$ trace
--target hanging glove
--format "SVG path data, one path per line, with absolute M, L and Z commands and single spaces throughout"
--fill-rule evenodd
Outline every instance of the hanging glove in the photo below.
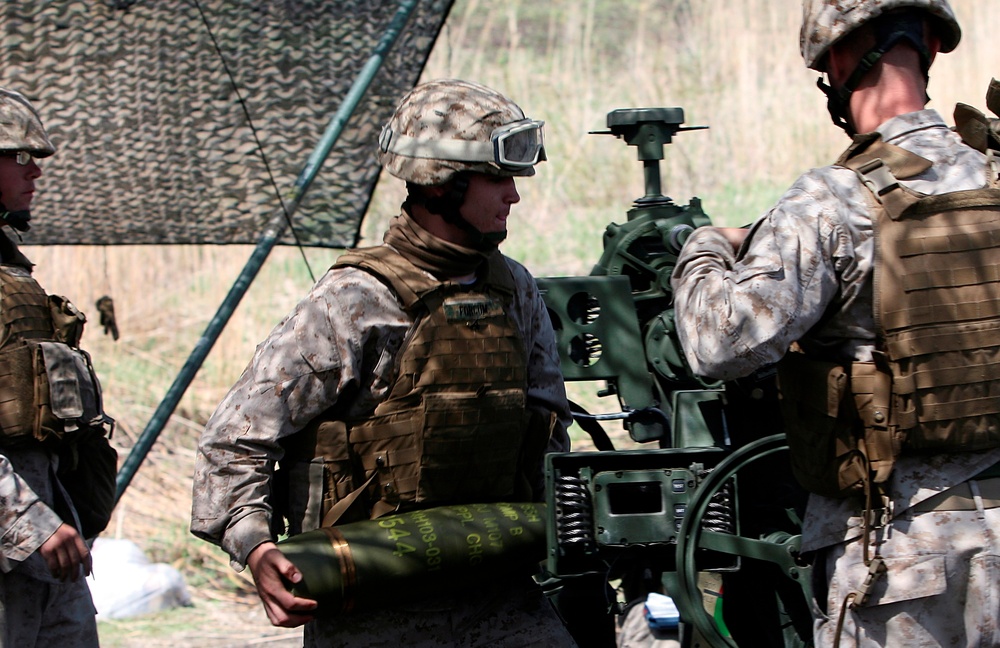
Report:
M 115 317 L 113 299 L 109 296 L 105 295 L 97 300 L 96 306 L 100 314 L 100 323 L 103 327 L 105 334 L 110 334 L 116 342 L 119 337 L 119 333 Z

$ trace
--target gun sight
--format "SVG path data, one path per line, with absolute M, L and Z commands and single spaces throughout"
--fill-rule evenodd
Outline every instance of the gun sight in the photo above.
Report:
M 662 194 L 659 161 L 664 159 L 664 146 L 672 142 L 674 135 L 683 131 L 708 129 L 708 126 L 698 126 L 684 127 L 684 110 L 678 107 L 660 108 L 618 109 L 607 114 L 608 131 L 590 131 L 590 134 L 610 134 L 624 140 L 627 145 L 637 147 L 638 159 L 644 163 L 645 186 L 646 196 L 635 201 L 637 206 L 650 206 L 669 203 L 670 198 Z

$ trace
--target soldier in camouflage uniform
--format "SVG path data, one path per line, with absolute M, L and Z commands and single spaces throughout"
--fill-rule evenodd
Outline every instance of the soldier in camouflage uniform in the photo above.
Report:
M 51 439 L 44 445 L 31 430 L 38 421 L 35 376 L 18 361 L 27 348 L 25 339 L 51 344 L 53 327 L 46 295 L 31 276 L 33 265 L 18 249 L 18 231 L 27 231 L 35 180 L 43 173 L 35 160 L 53 155 L 55 151 L 32 104 L 19 93 L 0 88 L 0 312 L 0 646 L 14 648 L 25 646 L 98 646 L 96 611 L 84 577 L 91 572 L 91 554 L 83 538 L 77 509 L 57 475 L 61 458 Z
M 568 449 L 567 428 L 571 421 L 551 323 L 533 278 L 524 267 L 499 252 L 511 206 L 519 201 L 514 176 L 533 176 L 535 163 L 544 159 L 540 122 L 528 119 L 511 100 L 481 85 L 455 80 L 425 82 L 405 96 L 379 138 L 379 160 L 391 174 L 407 182 L 408 197 L 384 237 L 384 245 L 347 252 L 258 348 L 255 357 L 207 424 L 199 446 L 193 493 L 192 532 L 224 547 L 235 568 L 250 567 L 266 611 L 275 626 L 304 626 L 307 646 L 574 646 L 556 613 L 529 574 L 513 574 L 477 588 L 431 597 L 415 594 L 410 604 L 331 617 L 314 614 L 315 602 L 293 596 L 285 586 L 303 577 L 274 543 L 278 535 L 403 511 L 463 502 L 541 501 L 543 453 Z
M 961 361 L 952 370 L 925 374 L 928 397 L 910 410 L 888 409 L 891 424 L 909 435 L 890 473 L 864 477 L 851 486 L 870 489 L 869 498 L 856 490 L 839 497 L 812 493 L 803 526 L 803 550 L 815 553 L 814 637 L 817 646 L 1000 646 L 997 604 L 1000 582 L 994 569 L 1000 547 L 1000 481 L 986 471 L 1000 460 L 995 376 L 997 282 L 988 276 L 996 265 L 996 160 L 963 142 L 936 111 L 925 109 L 928 70 L 936 55 L 956 48 L 961 31 L 947 0 L 805 0 L 800 46 L 808 67 L 827 74 L 830 115 L 855 141 L 837 164 L 804 173 L 771 210 L 749 229 L 701 228 L 687 240 L 673 274 L 678 332 L 691 368 L 700 375 L 732 380 L 778 362 L 779 375 L 790 359 L 804 357 L 813 367 L 824 361 L 848 372 L 849 394 L 830 391 L 832 372 L 822 377 L 819 402 L 807 400 L 808 387 L 782 380 L 787 412 L 813 406 L 829 419 L 874 429 L 887 417 L 858 398 L 863 367 L 876 367 L 874 385 L 884 385 L 893 407 L 914 395 L 911 378 L 902 374 L 896 354 L 913 354 L 922 330 L 936 330 L 939 338 L 923 347 L 921 362 L 934 363 L 954 346 Z M 937 200 L 939 206 L 957 196 L 969 197 L 984 220 L 974 230 L 958 232 L 961 217 L 930 232 L 898 206 Z M 968 426 L 969 438 L 951 446 L 917 446 L 937 424 Z M 873 468 L 885 459 L 866 443 L 851 453 Z M 900 317 L 912 345 L 892 345 L 891 323 Z M 930 301 L 893 312 L 885 305 L 923 293 Z M 973 288 L 980 292 L 965 305 L 936 295 L 956 295 Z M 907 254 L 924 264 L 900 273 L 894 269 Z M 953 398 L 947 391 L 978 390 L 979 398 Z M 902 238 L 875 235 L 899 227 L 910 228 Z M 958 330 L 969 331 L 974 344 L 961 347 Z M 931 421 L 937 397 L 944 403 L 940 421 Z M 920 213 L 934 218 L 935 208 Z

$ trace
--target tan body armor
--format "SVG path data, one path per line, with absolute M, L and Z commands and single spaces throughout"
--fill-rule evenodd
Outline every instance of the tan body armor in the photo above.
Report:
M 515 285 L 501 254 L 492 256 L 487 275 L 471 287 L 439 281 L 422 272 L 388 246 L 348 252 L 335 265 L 359 267 L 387 281 L 415 321 L 395 359 L 395 381 L 386 400 L 379 404 L 371 415 L 359 420 L 346 420 L 331 411 L 299 435 L 324 458 L 326 483 L 321 515 L 325 525 L 359 517 L 355 506 L 349 516 L 341 517 L 346 504 L 362 493 L 366 515 L 374 518 L 389 512 L 445 504 L 533 499 L 526 474 L 540 464 L 551 427 L 551 421 L 531 422 L 526 403 L 527 376 L 524 342 L 507 312 Z M 337 501 L 343 502 L 331 516 L 330 511 Z
M 22 265 L 0 265 L 0 323 L 2 330 L 0 341 L 0 444 L 18 444 L 32 441 L 54 441 L 81 428 L 100 427 L 112 421 L 103 413 L 100 390 L 89 356 L 77 348 L 85 317 L 63 298 L 48 295 Z
M 805 487 L 825 495 L 843 496 L 864 491 L 866 477 L 874 484 L 885 483 L 900 453 L 973 451 L 1000 446 L 1000 189 L 993 171 L 991 187 L 928 197 L 906 189 L 898 181 L 921 173 L 932 164 L 924 158 L 876 139 L 857 143 L 840 162 L 856 172 L 872 193 L 872 214 L 876 245 L 873 282 L 874 310 L 877 333 L 874 361 L 846 366 L 804 359 L 800 354 L 790 354 L 778 369 L 787 411 L 792 417 L 789 436 L 793 465 Z

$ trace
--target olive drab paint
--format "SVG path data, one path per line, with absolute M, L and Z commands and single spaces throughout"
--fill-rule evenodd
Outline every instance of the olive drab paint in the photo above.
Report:
M 303 573 L 303 579 L 291 589 L 295 595 L 318 600 L 321 613 L 334 614 L 374 608 L 467 586 L 490 587 L 490 575 L 532 574 L 544 558 L 546 549 L 545 505 L 538 503 L 493 503 L 443 506 L 314 530 L 278 542 L 279 549 Z

